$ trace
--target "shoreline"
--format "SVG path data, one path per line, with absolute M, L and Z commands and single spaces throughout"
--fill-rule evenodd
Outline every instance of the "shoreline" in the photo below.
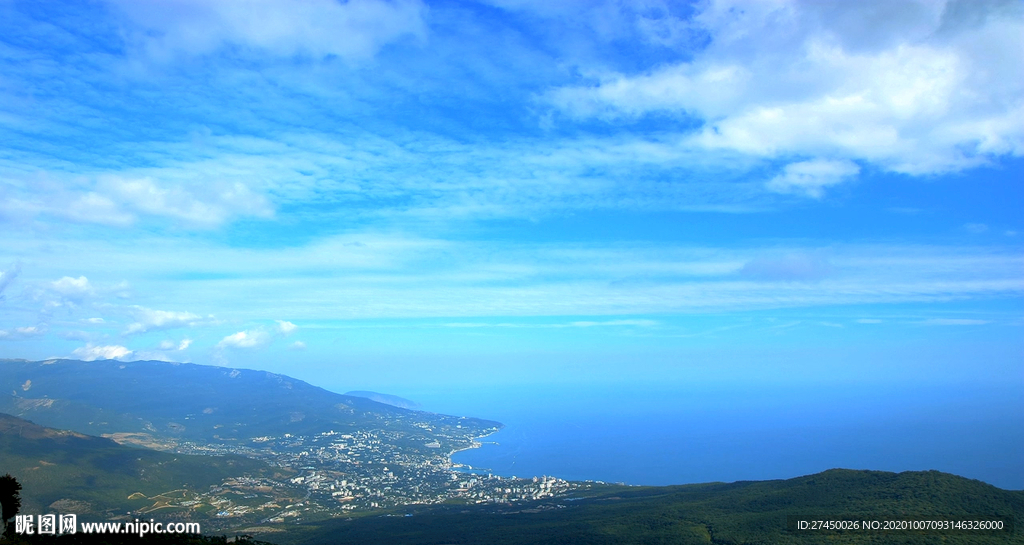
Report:
M 447 456 L 448 466 L 451 468 L 464 466 L 462 464 L 455 464 L 451 457 L 460 452 L 476 449 L 482 447 L 485 443 L 481 442 L 480 440 L 499 432 L 505 427 L 503 425 L 502 428 L 480 436 L 474 437 L 470 440 L 470 446 L 464 448 L 452 450 Z M 495 442 L 490 442 L 487 444 L 498 444 Z

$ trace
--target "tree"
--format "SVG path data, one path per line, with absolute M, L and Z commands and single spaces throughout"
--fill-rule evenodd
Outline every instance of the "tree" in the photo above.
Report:
M 0 477 L 0 518 L 3 522 L 4 530 L 3 535 L 8 535 L 10 528 L 9 523 L 19 511 L 21 506 L 20 492 L 22 488 L 21 484 L 12 476 L 8 473 Z

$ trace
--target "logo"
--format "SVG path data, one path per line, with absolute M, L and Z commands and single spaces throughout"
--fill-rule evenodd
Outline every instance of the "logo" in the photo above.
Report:
M 65 514 L 58 516 L 54 514 L 36 515 L 16 515 L 15 520 L 15 530 L 16 534 L 33 535 L 37 534 L 42 535 L 72 534 L 77 533 L 77 515 L 73 514 Z

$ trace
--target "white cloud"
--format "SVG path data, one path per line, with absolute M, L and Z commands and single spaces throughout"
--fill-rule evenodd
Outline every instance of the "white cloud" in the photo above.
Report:
M 226 348 L 256 348 L 264 346 L 272 340 L 270 335 L 266 331 L 259 329 L 254 329 L 238 332 L 224 337 L 215 347 L 219 349 Z
M 126 211 L 109 197 L 90 191 L 79 196 L 63 207 L 55 202 L 52 209 L 54 213 L 75 221 L 89 223 L 95 223 L 113 226 L 123 227 L 131 225 L 136 221 L 136 215 Z
M 73 300 L 80 300 L 94 293 L 94 289 L 85 276 L 74 278 L 65 276 L 58 280 L 50 283 L 50 288 L 63 297 Z
M 158 346 L 160 350 L 177 350 L 179 351 L 187 349 L 191 345 L 192 341 L 191 339 L 184 339 L 179 342 L 175 342 L 171 340 L 166 340 L 162 341 Z
M 299 351 L 304 350 L 307 348 L 307 344 L 301 341 L 294 341 L 289 347 L 290 349 Z
M 345 2 L 330 0 L 308 0 L 300 2 L 283 2 L 272 0 L 253 0 L 245 2 L 209 2 L 201 0 L 166 0 L 142 3 L 129 0 L 110 0 L 139 27 L 133 29 L 132 37 L 152 58 L 167 58 L 175 54 L 200 55 L 211 53 L 225 46 L 237 46 L 244 50 L 253 49 L 281 56 L 306 55 L 320 58 L 331 55 L 349 59 L 362 59 L 372 55 L 385 44 L 407 36 L 424 37 L 426 31 L 423 17 L 427 8 L 416 0 L 352 0 Z
M 299 328 L 295 324 L 288 321 L 276 320 L 277 328 L 280 333 L 287 336 Z
M 883 323 L 883 320 L 877 319 L 859 319 L 855 322 L 862 324 L 876 324 Z
M 995 157 L 1024 155 L 1024 78 L 1006 76 L 1017 73 L 1024 62 L 1024 10 L 1019 2 L 852 2 L 824 3 L 781 0 L 755 3 L 738 0 L 720 0 L 704 3 L 694 21 L 695 31 L 708 34 L 711 42 L 688 61 L 664 65 L 639 74 L 597 73 L 589 85 L 558 88 L 546 96 L 551 104 L 574 118 L 632 119 L 654 113 L 680 116 L 702 123 L 700 130 L 683 136 L 683 147 L 737 153 L 763 158 L 796 157 L 866 162 L 897 173 L 925 174 L 955 171 L 981 164 Z
M 46 333 L 45 328 L 37 326 L 29 326 L 25 327 L 17 327 L 8 330 L 0 329 L 0 340 L 18 340 L 42 335 Z
M 254 192 L 242 182 L 227 183 L 214 181 L 189 188 L 179 185 L 159 182 L 149 177 L 137 178 L 126 178 L 118 176 L 106 176 L 100 179 L 99 187 L 108 194 L 113 196 L 125 207 L 142 214 L 178 220 L 187 225 L 198 226 L 216 226 L 235 216 L 248 216 L 269 217 L 272 211 L 265 197 Z
M 252 183 L 260 174 L 253 172 L 241 172 L 232 165 L 223 165 L 223 177 L 207 173 L 207 164 L 182 165 L 179 169 L 117 170 L 117 174 L 101 171 L 79 176 L 51 174 L 47 184 L 27 184 L 18 190 L 26 203 L 21 213 L 24 217 L 49 216 L 81 223 L 92 223 L 116 227 L 130 227 L 147 218 L 166 219 L 189 228 L 211 228 L 241 217 L 270 218 L 274 213 L 273 206 L 261 191 L 262 183 Z
M 201 316 L 188 312 L 167 311 L 151 309 L 139 306 L 133 306 L 131 312 L 135 321 L 126 327 L 125 334 L 143 333 L 149 331 L 191 326 L 202 320 Z
M 78 348 L 72 351 L 73 356 L 85 361 L 93 361 L 99 359 L 112 359 L 125 360 L 129 359 L 133 356 L 134 352 L 123 346 L 117 345 L 112 345 L 96 346 L 88 343 L 86 346 Z
M 985 232 L 989 229 L 986 224 L 976 223 L 968 223 L 963 226 L 966 231 L 973 234 L 980 234 Z
M 281 320 L 276 320 L 276 326 L 269 330 L 262 326 L 257 327 L 232 334 L 225 337 L 216 345 L 216 349 L 233 348 L 261 348 L 273 342 L 277 339 L 288 335 L 297 330 L 298 326 L 290 322 Z M 296 348 L 294 343 L 289 348 Z M 304 347 L 304 343 L 296 341 Z
M 815 198 L 821 198 L 824 194 L 824 188 L 842 183 L 856 176 L 859 172 L 859 167 L 854 163 L 847 161 L 812 160 L 788 164 L 784 168 L 783 173 L 777 176 L 767 183 L 768 189 L 781 193 L 796 193 Z

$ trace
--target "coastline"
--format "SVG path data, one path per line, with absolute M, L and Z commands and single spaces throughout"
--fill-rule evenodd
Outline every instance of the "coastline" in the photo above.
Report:
M 459 452 L 461 452 L 476 449 L 481 447 L 485 444 L 479 440 L 481 440 L 501 431 L 504 427 L 503 425 L 502 427 L 489 433 L 475 437 L 470 440 L 470 445 L 464 448 L 456 449 L 452 450 L 447 456 L 448 468 L 456 468 L 467 467 L 470 469 L 474 469 L 470 466 L 466 466 L 465 464 L 457 464 L 453 462 L 452 457 Z M 496 444 L 495 442 L 489 442 Z

